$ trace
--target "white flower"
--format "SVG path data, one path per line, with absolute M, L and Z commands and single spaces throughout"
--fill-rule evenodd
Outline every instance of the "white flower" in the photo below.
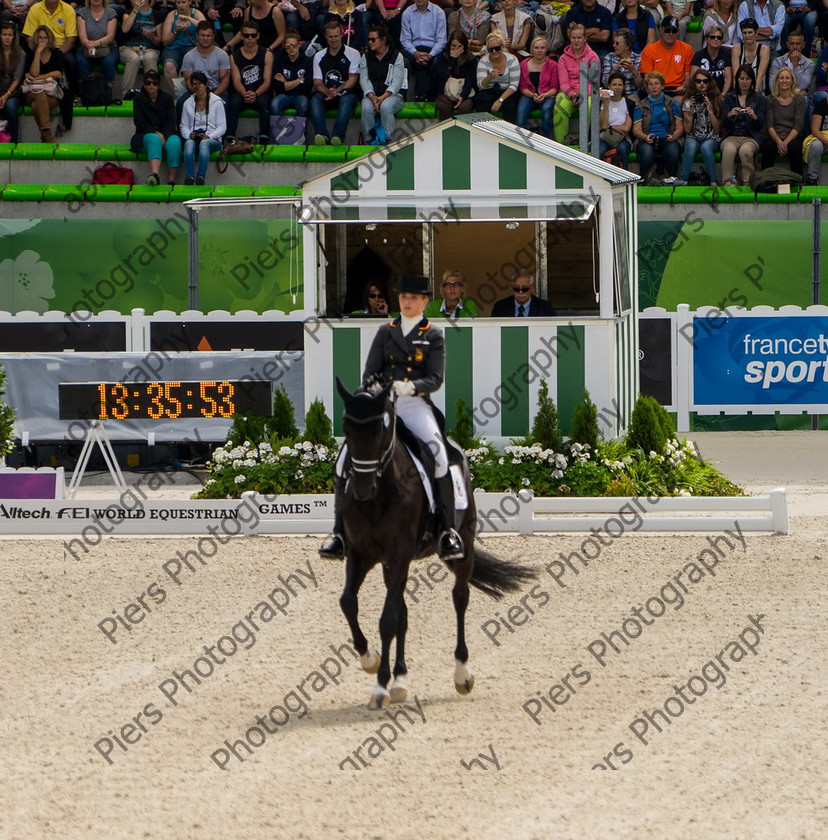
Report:
M 239 485 L 244 483 L 246 481 L 246 477 L 243 475 L 238 475 L 234 478 L 234 482 Z
M 522 483 L 524 487 L 529 487 L 531 483 L 529 479 L 527 478 L 522 478 Z
M 3 303 L 3 308 L 12 313 L 24 311 L 46 312 L 49 308 L 47 301 L 55 297 L 53 272 L 49 263 L 41 260 L 39 253 L 31 250 L 23 250 L 15 260 L 7 259 L 0 262 L 0 299 Z
M 205 486 L 210 486 L 217 483 L 216 480 L 211 478 L 212 479 L 208 479 Z
M 564 474 L 561 470 L 555 469 L 552 473 L 552 477 L 556 479 L 562 478 Z

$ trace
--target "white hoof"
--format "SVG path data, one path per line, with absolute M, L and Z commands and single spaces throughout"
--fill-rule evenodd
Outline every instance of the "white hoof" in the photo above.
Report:
M 455 665 L 454 680 L 456 691 L 462 695 L 467 695 L 472 691 L 474 684 L 474 678 L 471 671 L 466 664 L 455 660 Z
M 389 692 L 378 684 L 372 692 L 369 701 L 368 708 L 371 710 L 379 710 L 389 705 Z
M 373 648 L 369 648 L 366 654 L 360 656 L 360 665 L 364 671 L 370 674 L 376 674 L 380 665 L 380 656 L 377 650 Z
M 408 700 L 408 693 L 406 679 L 404 676 L 400 675 L 393 680 L 390 690 L 390 703 L 395 704 L 402 703 Z

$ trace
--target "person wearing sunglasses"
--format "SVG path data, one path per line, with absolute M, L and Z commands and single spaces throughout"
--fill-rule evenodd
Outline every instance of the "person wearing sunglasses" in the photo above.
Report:
M 517 58 L 505 50 L 505 41 L 501 33 L 496 30 L 489 34 L 486 41 L 487 52 L 479 59 L 477 67 L 477 92 L 474 98 L 474 107 L 477 112 L 488 112 L 500 116 L 510 122 L 515 124 L 519 97 L 518 90 L 520 78 L 520 66 Z
M 685 139 L 681 178 L 677 185 L 684 185 L 688 183 L 696 154 L 701 152 L 705 173 L 711 186 L 717 186 L 716 166 L 714 156 L 719 147 L 722 110 L 722 98 L 717 86 L 710 73 L 704 70 L 698 70 L 692 77 L 692 93 L 685 97 L 682 108 Z
M 674 16 L 666 15 L 659 25 L 659 40 L 643 49 L 641 56 L 641 72 L 645 77 L 652 72 L 659 72 L 664 78 L 664 93 L 680 102 L 688 88 L 693 55 L 693 50 L 690 45 L 678 39 L 678 21 Z
M 520 270 L 515 273 L 511 285 L 512 295 L 498 301 L 492 306 L 491 317 L 531 317 L 552 316 L 556 314 L 550 302 L 535 295 L 535 285 L 532 273 L 524 270 Z
M 732 74 L 730 50 L 722 46 L 724 35 L 722 27 L 713 24 L 705 34 L 705 47 L 693 55 L 691 70 L 691 78 L 695 78 L 698 71 L 703 70 L 709 74 L 723 97 L 730 90 L 732 83 Z
M 723 37 L 720 46 L 730 49 L 739 44 L 739 34 L 737 8 L 737 0 L 714 0 L 712 8 L 707 9 L 703 21 L 703 34 L 706 38 L 707 33 L 714 27 L 720 27 Z
M 474 300 L 464 298 L 465 286 L 465 278 L 462 273 L 450 269 L 443 272 L 441 290 L 443 301 L 434 300 L 429 303 L 425 310 L 425 317 L 434 318 L 441 316 L 454 320 L 461 318 L 477 318 L 478 311 Z
M 395 115 L 404 105 L 405 66 L 402 52 L 389 45 L 390 35 L 385 23 L 377 23 L 369 26 L 368 42 L 369 50 L 361 56 L 359 66 L 360 84 L 364 94 L 361 112 L 362 131 L 365 142 L 374 145 L 384 145 L 392 141 L 396 125 Z
M 155 186 L 159 185 L 162 153 L 166 155 L 169 185 L 174 185 L 182 153 L 182 142 L 177 129 L 175 104 L 171 95 L 167 92 L 160 89 L 161 77 L 157 70 L 149 69 L 144 73 L 143 86 L 135 96 L 133 102 L 133 117 L 135 132 L 130 141 L 131 150 L 136 153 L 145 153 L 148 158 L 151 172 L 147 179 L 147 185 Z
M 365 285 L 363 293 L 363 308 L 351 313 L 352 316 L 384 317 L 388 317 L 389 313 L 388 300 L 389 299 L 385 284 L 380 281 L 371 281 Z
M 227 135 L 224 141 L 232 141 L 236 136 L 240 114 L 243 109 L 255 109 L 258 113 L 258 131 L 260 144 L 266 145 L 270 131 L 270 119 L 271 89 L 274 53 L 261 45 L 258 23 L 253 20 L 247 20 L 241 25 L 242 46 L 235 49 L 230 57 L 230 68 L 231 82 L 226 110 L 227 126 Z

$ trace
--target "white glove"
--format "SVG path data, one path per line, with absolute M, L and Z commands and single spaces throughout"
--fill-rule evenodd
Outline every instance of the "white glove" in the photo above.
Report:
M 393 381 L 393 389 L 398 397 L 407 396 L 414 396 L 415 392 L 415 387 L 413 382 L 409 381 Z

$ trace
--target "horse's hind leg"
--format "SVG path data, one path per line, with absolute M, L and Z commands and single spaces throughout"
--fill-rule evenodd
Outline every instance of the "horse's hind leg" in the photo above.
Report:
M 407 682 L 407 666 L 405 662 L 405 642 L 407 630 L 407 605 L 403 596 L 401 602 L 398 617 L 398 622 L 396 636 L 396 657 L 393 671 L 394 679 L 391 684 L 390 691 L 390 703 L 402 703 L 408 699 Z
M 361 561 L 358 555 L 350 554 L 346 562 L 346 581 L 340 600 L 340 605 L 348 623 L 351 631 L 353 643 L 360 658 L 361 667 L 368 673 L 375 673 L 379 667 L 380 661 L 378 652 L 373 648 L 369 650 L 367 640 L 362 631 L 358 621 L 358 593 L 368 571 L 367 565 Z
M 454 681 L 457 692 L 463 695 L 470 693 L 474 684 L 474 678 L 471 671 L 467 666 L 468 658 L 468 651 L 465 639 L 465 614 L 469 599 L 469 581 L 472 572 L 473 556 L 473 547 L 464 534 L 464 542 L 466 546 L 465 556 L 462 561 L 458 561 L 455 566 L 455 581 L 452 594 L 457 620 L 457 641 L 455 651 L 455 664 Z

